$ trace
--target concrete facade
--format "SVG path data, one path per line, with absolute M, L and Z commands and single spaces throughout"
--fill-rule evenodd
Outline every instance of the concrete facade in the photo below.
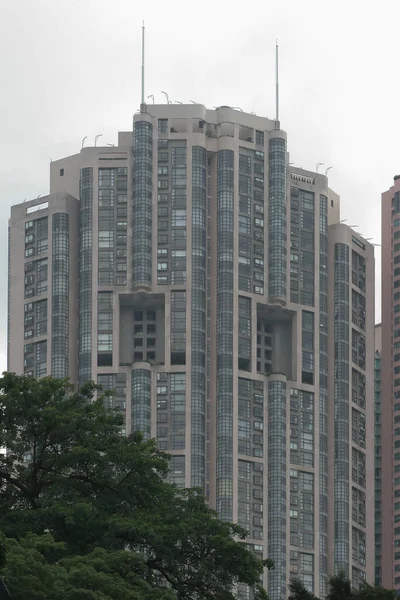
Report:
M 381 357 L 381 435 L 382 461 L 381 478 L 382 500 L 381 512 L 382 524 L 381 553 L 381 571 L 382 585 L 400 591 L 400 412 L 400 243 L 400 178 L 396 176 L 390 189 L 382 194 L 382 292 Z
M 374 535 L 372 527 L 374 508 L 373 428 L 374 424 L 373 372 L 374 352 L 374 247 L 340 222 L 339 196 L 329 189 L 325 175 L 290 167 L 285 134 L 277 122 L 224 107 L 211 111 L 200 105 L 151 105 L 134 115 L 133 132 L 121 132 L 117 147 L 83 148 L 79 154 L 50 163 L 51 188 L 47 207 L 36 214 L 50 223 L 60 212 L 64 238 L 69 238 L 69 260 L 56 265 L 64 286 L 62 300 L 53 299 L 55 286 L 61 286 L 58 275 L 46 292 L 49 303 L 58 308 L 57 317 L 47 314 L 47 373 L 59 374 L 52 369 L 51 337 L 61 322 L 69 342 L 61 344 L 70 378 L 77 385 L 91 378 L 117 392 L 111 404 L 126 415 L 125 432 L 140 429 L 172 455 L 170 479 L 181 486 L 202 486 L 208 500 L 222 518 L 239 523 L 249 532 L 248 544 L 257 554 L 275 560 L 267 583 L 271 600 L 287 597 L 290 577 L 300 577 L 317 596 L 325 596 L 328 575 L 344 568 L 355 586 L 374 579 Z M 25 304 L 38 302 L 35 279 L 24 280 L 24 264 L 37 260 L 37 235 L 27 238 L 32 202 L 12 207 L 10 226 L 9 370 L 41 376 L 36 321 L 21 322 Z M 55 239 L 45 255 L 51 262 L 65 245 Z M 238 590 L 241 598 L 250 597 L 246 588 Z
M 382 586 L 382 488 L 382 447 L 383 443 L 382 436 L 382 323 L 375 325 L 375 434 L 375 525 L 375 585 Z

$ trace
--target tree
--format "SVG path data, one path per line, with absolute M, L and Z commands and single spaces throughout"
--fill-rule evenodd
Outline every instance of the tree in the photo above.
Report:
M 301 580 L 297 579 L 292 579 L 289 585 L 289 587 L 291 594 L 288 600 L 318 600 L 305 586 Z
M 98 549 L 85 556 L 75 556 L 65 558 L 66 552 L 64 544 L 55 542 L 49 534 L 41 536 L 30 534 L 19 541 L 6 539 L 7 557 L 3 571 L 13 595 L 13 600 L 139 600 L 174 600 L 174 593 L 168 589 L 158 590 L 151 586 L 138 575 L 140 568 L 137 555 L 124 551 L 109 554 L 103 549 Z
M 87 384 L 77 393 L 68 382 L 46 378 L 40 380 L 8 373 L 0 380 L 0 446 L 8 448 L 7 456 L 0 456 L 0 528 L 8 538 L 15 539 L 19 544 L 18 548 L 8 546 L 14 557 L 20 552 L 30 552 L 49 569 L 63 568 L 64 577 L 77 568 L 85 570 L 101 563 L 110 576 L 118 576 L 117 566 L 122 565 L 147 587 L 164 592 L 167 585 L 180 600 L 212 599 L 231 600 L 233 584 L 244 583 L 254 589 L 257 598 L 265 598 L 266 594 L 259 582 L 263 569 L 271 564 L 257 559 L 242 542 L 246 533 L 237 526 L 220 521 L 214 512 L 208 508 L 199 490 L 180 490 L 164 481 L 169 469 L 168 456 L 157 450 L 154 441 L 144 441 L 141 435 L 121 436 L 122 416 L 105 408 L 104 397 L 93 383 Z M 54 565 L 39 551 L 36 543 L 46 532 L 51 535 L 52 544 L 62 544 L 63 558 Z M 83 597 L 102 600 L 103 596 L 88 596 Z M 13 580 L 11 587 L 18 584 Z
M 336 575 L 329 578 L 329 589 L 327 597 L 327 600 L 351 600 L 353 596 L 351 595 L 353 594 L 350 581 L 347 578 L 345 572 L 341 572 Z
M 354 592 L 352 596 L 353 600 L 395 600 L 397 597 L 395 590 L 389 590 L 365 583 L 360 589 Z
M 353 590 L 350 581 L 342 571 L 329 579 L 329 587 L 327 600 L 395 600 L 396 594 L 393 590 L 389 590 L 365 583 L 357 590 Z M 291 594 L 288 600 L 318 600 L 304 585 L 299 579 L 293 579 L 289 586 Z

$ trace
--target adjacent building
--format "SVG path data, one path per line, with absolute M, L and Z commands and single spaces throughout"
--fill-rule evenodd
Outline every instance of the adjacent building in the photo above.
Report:
M 286 135 L 277 122 L 223 106 L 213 111 L 199 105 L 144 105 L 134 118 L 133 131 L 120 133 L 116 147 L 88 147 L 76 155 L 50 163 L 50 196 L 12 207 L 9 229 L 9 331 L 8 368 L 21 374 L 67 376 L 78 385 L 91 378 L 116 392 L 110 403 L 125 414 L 125 432 L 138 428 L 172 455 L 170 478 L 180 486 L 202 486 L 208 500 L 223 519 L 237 522 L 249 532 L 248 545 L 258 554 L 275 560 L 267 582 L 271 600 L 287 597 L 289 578 L 300 577 L 317 596 L 325 596 L 328 574 L 345 569 L 355 586 L 374 579 L 374 268 L 373 246 L 340 221 L 338 196 L 328 188 L 327 176 L 289 166 Z M 249 597 L 245 588 L 238 590 L 242 598 Z
M 381 423 L 382 443 L 381 483 L 382 487 L 382 553 L 381 558 L 382 586 L 393 588 L 400 592 L 400 177 L 396 176 L 390 189 L 382 194 L 382 294 L 381 385 L 382 419 Z
M 381 356 L 382 340 L 382 325 L 378 323 L 375 327 L 375 585 L 382 587 L 382 360 Z

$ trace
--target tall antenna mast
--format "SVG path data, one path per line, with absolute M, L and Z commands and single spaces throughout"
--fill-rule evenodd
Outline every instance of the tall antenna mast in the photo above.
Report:
M 278 40 L 276 40 L 276 115 L 275 119 L 278 123 L 279 119 L 279 51 Z
M 141 76 L 141 104 L 144 105 L 145 103 L 145 67 L 144 63 L 145 59 L 145 25 L 143 20 L 142 29 L 142 55 Z

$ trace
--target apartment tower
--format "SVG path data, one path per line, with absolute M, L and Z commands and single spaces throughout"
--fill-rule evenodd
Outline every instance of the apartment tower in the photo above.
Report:
M 299 576 L 316 595 L 325 596 L 328 575 L 344 568 L 355 585 L 374 578 L 374 453 L 373 449 L 374 273 L 373 247 L 340 221 L 338 196 L 328 188 L 327 176 L 289 166 L 286 135 L 278 122 L 223 106 L 211 111 L 200 105 L 145 105 L 134 117 L 133 132 L 120 132 L 117 147 L 84 147 L 78 154 L 50 163 L 50 196 L 13 207 L 10 221 L 9 370 L 34 375 L 69 376 L 76 385 L 92 379 L 117 392 L 110 403 L 125 414 L 125 431 L 140 430 L 172 455 L 170 479 L 181 486 L 200 486 L 221 518 L 241 524 L 249 533 L 247 543 L 258 555 L 273 558 L 276 567 L 265 578 L 271 599 L 287 598 L 289 578 Z M 248 590 L 242 588 L 239 597 L 249 598 Z
M 378 323 L 375 327 L 375 585 L 382 587 L 382 356 L 382 325 Z
M 391 188 L 382 194 L 382 315 L 381 364 L 382 381 L 381 386 L 381 408 L 382 412 L 381 429 L 382 466 L 381 475 L 382 497 L 382 530 L 381 549 L 382 585 L 400 591 L 400 176 L 396 176 Z

